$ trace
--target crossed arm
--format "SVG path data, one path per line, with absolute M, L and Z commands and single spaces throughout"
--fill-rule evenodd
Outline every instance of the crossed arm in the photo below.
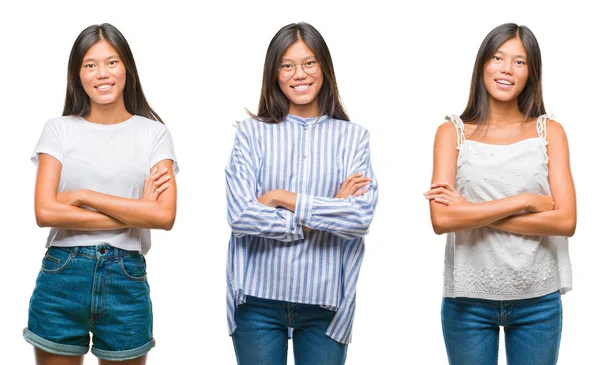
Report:
M 574 234 L 576 223 L 576 206 L 575 191 L 570 169 L 568 144 L 564 130 L 557 122 L 548 121 L 548 134 L 549 180 L 551 191 L 551 196 L 523 193 L 505 198 L 479 203 L 468 202 L 459 194 L 451 183 L 455 181 L 457 156 L 455 131 L 452 123 L 445 123 L 438 128 L 434 148 L 434 168 L 431 189 L 424 195 L 430 202 L 430 211 L 433 228 L 436 234 L 488 226 L 511 233 L 530 235 L 547 235 L 570 236 Z
M 369 155 L 368 133 L 365 133 L 357 150 L 352 165 L 353 174 L 345 179 L 335 197 L 319 197 L 277 189 L 268 192 L 261 196 L 256 195 L 256 178 L 258 169 L 254 157 L 252 140 L 239 128 L 230 160 L 226 168 L 228 211 L 228 220 L 234 234 L 239 237 L 249 235 L 264 237 L 286 242 L 302 239 L 304 232 L 312 230 L 326 231 L 347 239 L 357 238 L 366 234 L 372 218 L 377 198 L 377 183 L 372 172 Z
M 37 224 L 41 227 L 53 227 L 76 230 L 109 230 L 129 227 L 146 228 L 154 228 L 170 230 L 174 223 L 176 207 L 176 187 L 171 160 L 162 160 L 152 168 L 151 173 L 145 182 L 143 195 L 141 199 L 135 199 L 123 198 L 86 189 L 57 193 L 62 166 L 58 160 L 48 154 L 39 154 L 38 170 L 35 193 L 35 211 Z M 81 209 L 81 204 L 96 210 Z

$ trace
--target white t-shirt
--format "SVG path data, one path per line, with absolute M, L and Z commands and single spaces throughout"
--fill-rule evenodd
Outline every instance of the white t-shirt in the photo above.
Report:
M 134 116 L 119 124 L 105 125 L 90 122 L 78 116 L 65 116 L 49 120 L 45 126 L 31 158 L 32 162 L 37 165 L 39 152 L 51 155 L 62 163 L 62 168 L 58 192 L 86 189 L 121 197 L 139 199 L 143 192 L 144 180 L 149 174 L 151 167 L 162 160 L 169 159 L 173 161 L 173 171 L 177 175 L 178 167 L 170 133 L 164 124 L 139 116 Z M 150 248 L 150 229 L 130 228 L 99 231 L 81 231 L 56 228 L 52 227 L 45 247 L 54 246 L 66 247 L 105 244 L 126 250 L 138 251 L 145 255 Z

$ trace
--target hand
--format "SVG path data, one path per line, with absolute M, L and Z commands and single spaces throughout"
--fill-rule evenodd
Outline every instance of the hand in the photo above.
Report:
M 433 200 L 438 203 L 446 205 L 446 206 L 460 204 L 468 204 L 469 202 L 451 185 L 445 182 L 431 184 L 430 190 L 424 194 L 425 198 L 429 200 Z
M 302 229 L 304 233 L 308 233 L 312 231 L 313 231 L 313 229 L 306 226 L 302 226 Z
M 257 198 L 257 201 L 262 204 L 266 206 L 274 207 L 275 208 L 276 206 L 274 198 L 273 200 L 273 195 L 275 191 L 276 190 L 272 190 Z
M 526 193 L 525 194 L 528 200 L 527 206 L 526 210 L 532 213 L 542 212 L 547 211 L 553 210 L 555 202 L 551 196 Z
M 167 173 L 169 169 L 165 168 L 159 171 L 155 166 L 151 171 L 149 176 L 144 180 L 144 188 L 141 199 L 146 199 L 156 201 L 162 192 L 164 192 L 169 186 L 168 182 L 170 179 L 170 175 Z
M 64 191 L 57 194 L 56 197 L 57 202 L 60 203 L 78 207 L 81 205 L 80 200 L 80 196 L 81 190 L 74 190 L 72 191 Z
M 335 197 L 335 198 L 344 199 L 348 198 L 351 196 L 359 196 L 367 192 L 367 189 L 360 189 L 366 186 L 371 183 L 371 178 L 362 176 L 363 174 L 359 172 L 347 177 L 339 189 Z

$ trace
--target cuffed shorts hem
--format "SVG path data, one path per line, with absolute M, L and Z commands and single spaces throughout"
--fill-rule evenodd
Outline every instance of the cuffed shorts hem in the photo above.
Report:
M 81 356 L 86 354 L 89 350 L 89 348 L 85 346 L 70 345 L 66 344 L 61 344 L 50 341 L 39 336 L 30 331 L 26 328 L 23 332 L 24 339 L 29 343 L 34 346 L 44 351 L 55 354 L 59 355 L 72 356 Z
M 121 361 L 133 359 L 137 358 L 149 352 L 155 345 L 155 340 L 152 338 L 149 342 L 139 347 L 133 349 L 117 351 L 111 351 L 99 349 L 92 346 L 92 353 L 100 359 L 112 361 Z

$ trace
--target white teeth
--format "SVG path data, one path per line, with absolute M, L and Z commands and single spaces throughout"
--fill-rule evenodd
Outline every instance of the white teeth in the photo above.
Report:
M 293 86 L 293 88 L 297 91 L 303 91 L 307 89 L 309 85 L 296 85 L 298 86 Z
M 110 88 L 112 86 L 110 85 L 106 84 L 108 85 L 103 85 L 97 86 L 97 89 L 104 90 L 106 90 Z
M 503 84 L 508 85 L 512 85 L 512 83 L 506 80 L 497 80 L 497 82 Z

